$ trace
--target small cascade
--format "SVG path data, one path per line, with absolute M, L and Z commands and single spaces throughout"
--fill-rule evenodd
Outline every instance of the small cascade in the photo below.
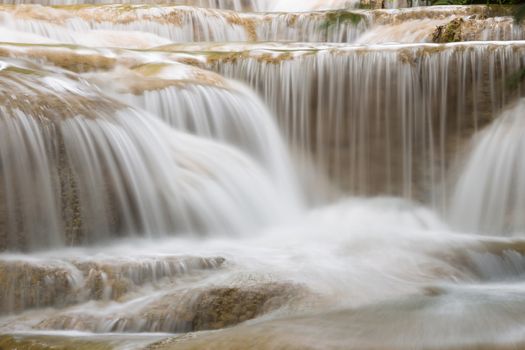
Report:
M 465 41 L 510 40 L 521 40 L 525 38 L 524 30 L 525 26 L 516 24 L 513 18 L 503 13 L 499 16 L 495 16 L 486 6 L 432 6 L 399 10 L 381 10 L 369 11 L 368 20 L 369 25 L 366 31 L 356 39 L 355 43 L 362 44 L 369 44 L 391 42 L 401 43 L 430 42 L 443 43 Z
M 140 349 L 171 350 L 181 348 L 245 349 L 298 348 L 457 349 L 525 349 L 525 335 L 519 327 L 524 317 L 525 236 L 525 157 L 519 152 L 525 149 L 525 22 L 517 21 L 510 6 L 432 6 L 424 0 L 179 0 L 0 0 L 0 349 Z
M 169 3 L 175 5 L 183 5 L 216 9 L 242 11 L 274 12 L 281 11 L 293 12 L 323 10 L 341 9 L 357 7 L 361 1 L 357 0 L 303 0 L 299 2 L 292 0 L 190 0 L 171 0 L 167 1 L 155 0 L 146 0 L 142 1 L 136 0 L 123 0 L 116 3 L 131 4 L 156 4 Z M 107 0 L 5 0 L 1 0 L 0 4 L 30 4 L 53 5 L 109 4 L 116 2 Z
M 341 187 L 358 195 L 389 194 L 421 199 L 441 208 L 446 206 L 441 196 L 448 166 L 457 148 L 469 138 L 462 138 L 466 131 L 479 128 L 486 124 L 508 99 L 508 83 L 525 63 L 523 43 L 494 43 L 435 45 L 381 45 L 368 47 L 325 45 L 275 45 L 269 44 L 212 46 L 212 54 L 198 53 L 197 57 L 205 57 L 208 66 L 226 76 L 245 81 L 257 89 L 274 112 L 279 116 L 281 125 L 291 145 L 302 154 L 312 154 L 317 165 L 328 172 Z M 177 52 L 184 50 L 183 45 L 165 49 Z M 364 96 L 360 93 L 364 89 L 376 92 Z
M 480 232 L 488 234 L 520 234 L 525 232 L 525 218 L 523 214 L 525 210 L 525 100 L 521 99 L 512 107 L 502 113 L 494 122 L 475 137 L 471 150 L 466 157 L 461 159 L 464 165 L 459 168 L 450 207 L 450 214 L 451 222 L 460 229 L 470 232 Z
M 289 193 L 291 199 L 300 197 L 292 170 L 291 162 L 281 136 L 268 110 L 248 88 L 240 84 L 226 81 L 219 76 L 214 77 L 215 81 L 200 79 L 199 83 L 181 85 L 179 80 L 172 80 L 181 74 L 176 62 L 169 65 L 143 65 L 134 70 L 148 73 L 146 79 L 154 78 L 154 81 L 167 81 L 167 87 L 150 89 L 146 82 L 144 91 L 125 94 L 122 97 L 127 103 L 150 112 L 154 115 L 158 116 L 177 130 L 226 143 L 241 149 L 262 164 L 270 174 L 282 193 Z M 133 79 L 137 84 L 137 77 L 124 81 L 118 91 L 125 91 L 134 86 L 128 82 Z M 212 76 L 210 72 L 203 71 L 202 75 Z M 295 206 L 299 205 L 298 200 Z
M 226 80 L 218 74 L 176 62 L 148 63 L 152 56 L 158 58 L 158 54 L 150 55 L 132 52 L 127 53 L 83 48 L 70 48 L 51 45 L 41 46 L 37 45 L 21 46 L 5 44 L 0 46 L 0 51 L 7 57 L 42 60 L 70 71 L 85 73 L 81 76 L 123 102 L 148 111 L 157 116 L 178 130 L 207 138 L 211 138 L 241 149 L 262 164 L 282 192 L 290 195 L 294 207 L 299 207 L 300 197 L 288 153 L 271 114 L 255 95 L 245 86 L 236 82 Z M 112 78 L 110 82 L 106 81 L 109 74 Z
M 236 150 L 223 145 L 178 132 L 145 112 L 138 112 L 102 96 L 81 82 L 14 65 L 3 62 L 1 91 L 2 105 L 2 117 L 0 157 L 3 201 L 1 245 L 2 249 L 41 249 L 54 246 L 99 242 L 115 236 L 143 235 L 152 236 L 166 235 L 172 232 L 221 232 L 231 234 L 243 232 L 250 227 L 259 227 L 276 219 L 287 217 L 294 206 L 283 197 L 283 192 L 274 188 L 265 172 L 254 162 Z M 22 98 L 32 98 L 36 107 L 24 103 Z M 282 208 L 266 206 L 271 201 L 283 204 Z
M 249 20 L 241 19 L 236 13 L 187 7 L 130 5 L 117 5 L 74 7 L 53 8 L 36 5 L 29 5 L 21 7 L 5 7 L 3 12 L 0 16 L 0 24 L 10 29 L 25 32 L 29 32 L 63 42 L 83 45 L 87 44 L 91 46 L 104 46 L 112 37 L 123 38 L 124 43 L 133 41 L 124 37 L 129 34 L 146 43 L 150 38 L 160 37 L 149 42 L 150 48 L 160 43 L 161 37 L 176 42 L 199 41 L 241 41 L 249 39 L 251 24 Z M 114 39 L 113 43 L 117 46 L 123 45 Z
M 304 0 L 299 2 L 294 0 L 255 0 L 255 9 L 258 11 L 285 12 L 300 12 L 324 10 L 340 9 L 344 9 L 357 7 L 360 3 L 360 0 Z
M 351 42 L 368 44 L 391 42 L 406 43 L 435 41 L 437 27 L 447 27 L 454 20 L 461 21 L 460 29 L 456 29 L 463 41 L 490 40 L 520 40 L 525 38 L 524 26 L 516 25 L 511 17 L 484 18 L 486 10 L 475 7 L 452 7 L 422 8 L 406 10 L 371 10 L 333 11 L 298 13 L 244 13 L 178 6 L 114 5 L 52 8 L 33 5 L 18 7 L 2 7 L 0 13 L 0 40 L 8 42 L 24 41 L 42 44 L 42 40 L 95 47 L 118 47 L 145 49 L 168 44 L 172 42 L 279 41 L 314 42 Z
M 260 2 L 264 3 L 264 0 L 171 0 L 167 1 L 157 0 L 123 0 L 118 2 L 107 0 L 2 0 L 0 4 L 14 4 L 18 5 L 23 4 L 58 5 L 81 5 L 104 4 L 122 3 L 123 4 L 157 4 L 170 3 L 176 5 L 184 5 L 208 8 L 213 8 L 238 11 L 247 10 L 253 10 L 262 6 L 258 3 Z
M 228 41 L 266 41 L 275 40 L 298 41 L 353 41 L 367 28 L 366 13 L 315 12 L 302 14 L 270 13 L 266 14 L 244 13 L 178 6 L 164 6 L 117 5 L 51 8 L 34 5 L 20 7 L 4 7 L 0 13 L 0 25 L 8 30 L 34 34 L 64 43 L 70 43 L 89 46 L 112 46 L 136 48 L 144 48 L 165 45 L 167 39 L 174 42 L 211 41 L 221 42 Z M 15 36 L 2 35 L 1 39 L 8 41 L 17 40 Z
M 33 257 L 9 255 L 0 259 L 1 294 L 0 305 L 0 315 L 24 311 L 34 308 L 51 307 L 64 307 L 86 302 L 90 300 L 117 300 L 125 294 L 135 292 L 143 286 L 152 283 L 164 283 L 193 274 L 204 273 L 208 270 L 219 269 L 225 260 L 219 257 L 207 258 L 172 256 L 145 256 L 140 259 L 121 257 L 85 257 L 77 258 L 65 257 L 59 258 Z
M 10 30 L 29 32 L 61 41 L 84 45 L 109 46 L 113 44 L 122 47 L 128 43 L 127 47 L 144 47 L 148 42 L 150 47 L 163 44 L 160 37 L 175 41 L 213 41 L 278 40 L 352 42 L 365 30 L 367 22 L 364 15 L 359 13 L 323 13 L 302 15 L 297 14 L 240 15 L 209 10 L 185 8 L 152 8 L 110 6 L 68 10 L 47 9 L 36 7 L 3 15 L 4 26 Z M 427 39 L 435 27 L 428 25 L 420 30 L 424 35 L 421 39 Z M 124 39 L 123 31 L 132 38 Z M 374 33 L 367 35 L 374 37 Z

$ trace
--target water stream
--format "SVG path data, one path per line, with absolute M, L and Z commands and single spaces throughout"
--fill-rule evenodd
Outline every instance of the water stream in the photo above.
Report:
M 523 80 L 525 65 L 525 28 L 505 12 L 495 14 L 483 6 L 427 6 L 407 8 L 408 2 L 381 4 L 352 1 L 216 1 L 132 2 L 22 1 L 1 1 L 0 15 L 0 349 L 384 349 L 518 349 L 524 347 L 525 206 L 525 106 Z

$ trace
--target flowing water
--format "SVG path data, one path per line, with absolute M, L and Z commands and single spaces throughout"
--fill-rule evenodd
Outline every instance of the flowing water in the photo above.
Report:
M 280 11 L 284 12 L 322 10 L 352 8 L 359 5 L 359 1 L 355 0 L 303 0 L 299 2 L 292 0 L 172 0 L 168 1 L 152 0 L 141 1 L 137 0 L 126 0 L 117 3 L 138 4 L 172 3 L 178 5 L 187 5 L 199 7 L 231 10 L 240 11 Z M 107 0 L 46 0 L 42 1 L 30 0 L 2 0 L 2 4 L 26 4 L 59 5 L 92 4 L 110 4 L 115 2 Z M 396 7 L 400 5 L 408 6 L 405 4 L 392 3 L 390 6 Z
M 178 1 L 157 5 L 155 1 L 121 3 L 54 1 L 2 1 L 0 16 L 0 349 L 23 349 L 515 349 L 524 348 L 525 202 L 525 105 L 523 79 L 525 64 L 525 28 L 506 13 L 481 6 L 433 6 L 402 8 L 427 4 L 401 1 L 381 4 L 373 1 Z

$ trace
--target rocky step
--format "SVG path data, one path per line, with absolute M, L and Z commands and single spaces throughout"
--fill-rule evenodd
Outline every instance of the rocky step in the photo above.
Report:
M 305 287 L 293 283 L 283 282 L 269 282 L 237 287 L 221 286 L 200 287 L 170 292 L 160 296 L 152 296 L 148 302 L 135 308 L 133 299 L 127 306 L 124 302 L 120 308 L 110 308 L 112 312 L 96 311 L 91 311 L 84 308 L 79 308 L 54 315 L 39 322 L 34 328 L 38 330 L 68 330 L 85 331 L 97 333 L 124 332 L 133 333 L 148 332 L 179 333 L 195 331 L 220 329 L 238 324 L 286 306 L 290 306 L 305 298 L 308 294 Z
M 242 80 L 259 92 L 265 101 L 276 114 L 288 139 L 300 154 L 312 155 L 319 169 L 325 169 L 333 181 L 343 189 L 363 195 L 392 194 L 428 201 L 432 186 L 447 183 L 444 175 L 458 151 L 467 145 L 474 132 L 487 125 L 496 117 L 503 106 L 520 95 L 520 73 L 525 66 L 524 55 L 525 46 L 522 41 L 499 42 L 465 42 L 442 44 L 391 44 L 369 45 L 313 44 L 304 43 L 204 44 L 173 45 L 159 49 L 172 58 L 181 60 L 214 70 L 227 77 Z M 364 89 L 375 92 L 364 96 L 360 92 Z M 407 133 L 406 125 L 410 125 L 411 131 Z
M 0 15 L 4 18 L 0 41 L 63 43 L 102 47 L 122 47 L 144 49 L 173 42 L 278 41 L 323 42 L 355 42 L 372 43 L 395 42 L 431 42 L 433 30 L 455 19 L 477 20 L 476 26 L 467 28 L 471 33 L 463 37 L 468 40 L 516 40 L 524 38 L 523 27 L 515 23 L 507 10 L 494 11 L 487 7 L 479 6 L 438 6 L 397 10 L 336 10 L 303 12 L 247 13 L 169 5 L 101 5 L 46 7 L 31 5 L 19 7 L 0 5 Z
M 3 257 L 0 261 L 0 314 L 18 312 L 32 308 L 49 307 L 62 307 L 91 300 L 115 300 L 145 284 L 161 282 L 165 279 L 172 280 L 182 276 L 208 270 L 220 268 L 224 263 L 225 259 L 218 257 L 205 257 L 167 256 L 163 257 L 123 258 L 110 258 L 102 260 L 77 260 L 73 259 L 55 260 L 42 260 L 34 258 L 28 259 L 14 257 L 10 258 Z

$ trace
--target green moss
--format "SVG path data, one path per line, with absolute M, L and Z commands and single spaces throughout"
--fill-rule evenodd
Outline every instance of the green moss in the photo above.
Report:
M 510 90 L 514 90 L 515 89 L 524 81 L 525 81 L 525 68 L 522 68 L 510 75 L 506 82 L 507 86 Z
M 326 12 L 325 16 L 325 20 L 320 24 L 320 30 L 328 30 L 333 27 L 342 24 L 346 23 L 350 23 L 354 25 L 358 25 L 363 19 L 364 21 L 364 16 L 360 14 L 343 10 L 338 10 L 336 11 L 332 11 Z
M 525 4 L 523 4 L 518 7 L 514 13 L 515 22 L 520 23 L 525 19 Z
M 445 25 L 437 27 L 433 34 L 433 38 L 432 39 L 434 43 L 445 43 L 458 42 L 462 41 L 462 26 L 465 21 L 461 18 L 457 18 Z

